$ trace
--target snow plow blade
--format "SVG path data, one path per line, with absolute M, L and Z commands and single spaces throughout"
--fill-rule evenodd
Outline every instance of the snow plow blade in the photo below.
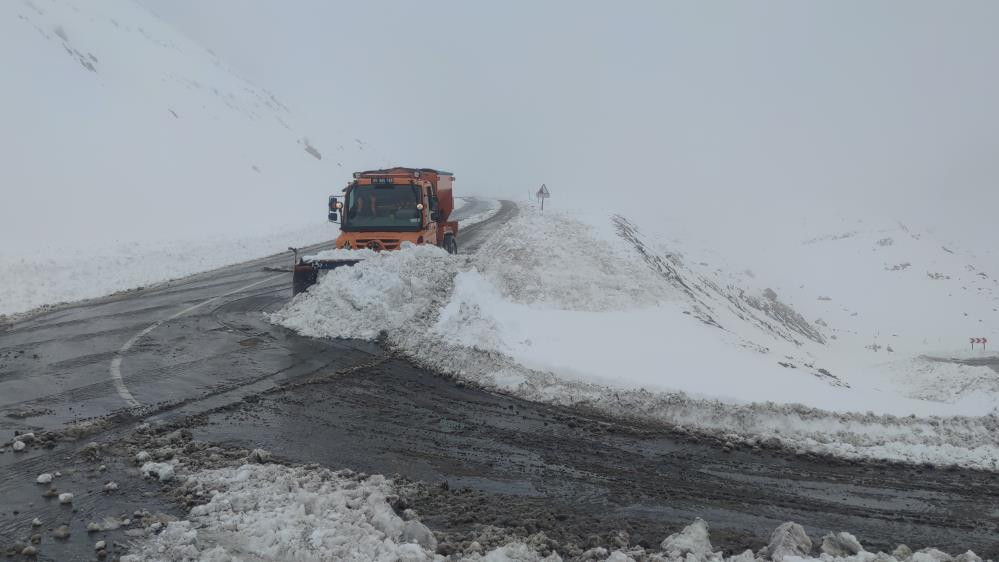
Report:
M 317 282 L 320 271 L 330 270 L 344 266 L 352 266 L 362 260 L 359 259 L 337 260 L 318 260 L 306 261 L 304 259 L 295 264 L 293 272 L 293 296 L 305 291 Z

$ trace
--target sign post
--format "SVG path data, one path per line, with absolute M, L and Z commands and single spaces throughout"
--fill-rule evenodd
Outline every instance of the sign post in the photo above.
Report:
M 970 340 L 972 346 L 972 350 L 974 350 L 976 344 L 981 344 L 984 351 L 987 343 L 988 339 L 983 337 L 979 338 L 974 338 L 973 336 Z
M 535 196 L 540 200 L 541 206 L 541 210 L 543 213 L 544 205 L 544 200 L 551 197 L 550 192 L 544 183 L 542 185 Z

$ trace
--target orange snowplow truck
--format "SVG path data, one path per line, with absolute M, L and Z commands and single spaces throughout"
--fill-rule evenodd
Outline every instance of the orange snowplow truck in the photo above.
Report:
M 340 222 L 341 233 L 336 240 L 336 249 L 368 249 L 376 251 L 399 249 L 404 242 L 438 245 L 452 254 L 457 252 L 458 222 L 448 220 L 454 208 L 453 187 L 454 177 L 452 173 L 428 168 L 395 167 L 390 169 L 356 172 L 341 196 L 329 196 L 329 222 Z M 298 295 L 316 282 L 321 271 L 353 265 L 360 259 L 311 259 L 303 257 L 294 266 L 293 292 Z

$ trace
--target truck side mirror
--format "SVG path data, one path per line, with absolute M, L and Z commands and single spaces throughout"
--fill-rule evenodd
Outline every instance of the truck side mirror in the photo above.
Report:
M 338 200 L 337 196 L 329 196 L 328 208 L 329 212 L 328 217 L 329 222 L 338 222 L 338 212 L 342 205 Z

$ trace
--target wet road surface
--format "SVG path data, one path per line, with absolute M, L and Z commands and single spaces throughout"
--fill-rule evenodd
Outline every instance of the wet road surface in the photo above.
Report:
M 138 423 L 189 429 L 197 440 L 249 448 L 264 447 L 285 460 L 401 476 L 419 483 L 411 500 L 425 522 L 437 531 L 458 535 L 478 523 L 533 531 L 542 530 L 566 547 L 600 544 L 611 531 L 627 530 L 636 544 L 652 545 L 699 516 L 711 523 L 713 544 L 729 552 L 761 547 L 772 528 L 789 519 L 804 524 L 814 541 L 827 531 L 849 530 L 870 550 L 933 546 L 955 554 L 969 548 L 986 557 L 999 558 L 999 484 L 993 475 L 974 471 L 852 463 L 765 450 L 724 451 L 715 444 L 671 433 L 667 428 L 640 427 L 569 409 L 531 403 L 477 389 L 417 367 L 370 342 L 309 340 L 267 323 L 260 313 L 279 309 L 290 297 L 290 274 L 273 271 L 291 262 L 283 254 L 131 293 L 63 307 L 14 324 L 0 334 L 0 443 L 19 431 L 61 430 L 69 423 L 98 422 L 79 440 L 60 440 L 16 454 L 7 449 L 0 457 L 0 550 L 33 533 L 41 533 L 40 560 L 93 559 L 93 541 L 128 542 L 123 529 L 87 534 L 86 524 L 108 516 L 133 517 L 136 510 L 181 516 L 184 510 L 166 500 L 160 486 L 142 478 L 115 445 Z M 516 213 L 515 205 L 505 203 L 494 219 L 460 232 L 461 251 L 472 252 L 496 228 Z M 41 495 L 45 487 L 34 484 L 36 474 L 61 470 L 57 488 L 78 494 L 71 508 Z M 51 530 L 65 523 L 73 533 L 67 540 L 52 539 Z M 89 440 L 104 444 L 100 456 L 82 451 Z M 120 493 L 106 494 L 100 488 L 110 479 L 120 483 Z M 120 359 L 120 380 L 115 380 L 111 365 Z M 44 522 L 36 531 L 29 522 L 36 516 Z M 462 212 L 477 212 L 471 202 Z

